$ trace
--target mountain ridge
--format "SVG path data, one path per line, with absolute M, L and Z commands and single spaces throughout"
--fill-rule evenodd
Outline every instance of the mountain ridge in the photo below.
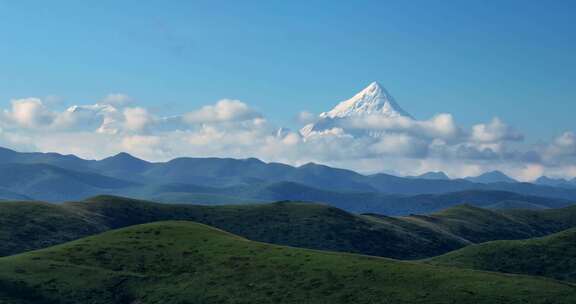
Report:
M 295 194 L 299 200 L 323 201 L 356 212 L 374 212 L 392 214 L 420 212 L 437 210 L 424 208 L 390 210 L 389 206 L 396 205 L 398 196 L 432 195 L 477 190 L 514 192 L 525 196 L 548 197 L 553 204 L 562 200 L 576 202 L 576 189 L 521 183 L 476 183 L 461 179 L 436 179 L 400 177 L 386 174 L 364 175 L 351 170 L 334 168 L 324 165 L 310 163 L 296 167 L 279 163 L 267 163 L 254 158 L 243 159 L 221 158 L 178 158 L 165 162 L 148 162 L 124 153 L 101 160 L 86 160 L 70 155 L 61 155 L 54 153 L 21 153 L 9 150 L 0 150 L 0 166 L 5 169 L 0 180 L 0 199 L 26 198 L 56 202 L 70 200 L 77 200 L 100 194 L 109 194 L 173 202 L 198 202 L 202 199 L 207 199 L 207 203 L 227 203 L 244 202 L 248 199 L 255 201 L 293 199 Z M 530 200 L 523 203 L 540 205 L 543 200 Z M 299 193 L 291 193 L 287 190 L 297 188 L 305 191 Z M 285 185 L 286 189 L 279 189 L 277 185 Z M 544 204 L 544 207 L 559 206 Z M 502 202 L 495 199 L 494 204 Z M 312 196 L 305 197 L 306 192 Z
M 193 222 L 165 221 L 119 229 L 49 248 L 0 259 L 0 299 L 9 303 L 31 304 L 48 303 L 90 303 L 94 304 L 123 303 L 241 303 L 282 304 L 308 303 L 313 304 L 333 303 L 338 304 L 353 303 L 366 304 L 383 302 L 425 304 L 460 303 L 523 303 L 546 304 L 553 298 L 555 303 L 572 303 L 576 293 L 574 286 L 550 280 L 534 277 L 483 272 L 373 257 L 303 249 L 254 242 L 209 226 Z
M 466 180 L 478 183 L 517 183 L 518 181 L 508 176 L 502 172 L 497 170 L 492 171 L 486 172 L 474 177 L 467 177 L 465 178 Z
M 430 214 L 415 214 L 407 216 L 388 216 L 380 214 L 354 214 L 329 205 L 308 202 L 288 201 L 260 204 L 209 206 L 182 204 L 168 204 L 106 195 L 102 195 L 81 201 L 53 204 L 41 202 L 0 202 L 0 256 L 10 255 L 58 244 L 110 230 L 135 225 L 159 221 L 174 220 L 194 221 L 210 225 L 255 241 L 313 249 L 355 253 L 409 260 L 439 255 L 473 243 L 507 239 L 522 239 L 547 235 L 576 226 L 576 206 L 557 209 L 535 210 L 489 210 L 467 205 L 458 205 Z
M 487 271 L 544 276 L 554 279 L 576 282 L 576 227 L 544 237 L 524 240 L 495 241 L 474 245 L 433 258 L 429 260 L 433 264 Z

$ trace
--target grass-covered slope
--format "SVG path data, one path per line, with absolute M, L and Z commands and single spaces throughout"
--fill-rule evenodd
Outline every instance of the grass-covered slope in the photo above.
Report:
M 94 220 L 95 214 L 88 213 L 80 209 L 63 208 L 63 206 L 48 203 L 38 202 L 0 202 L 0 256 L 2 256 L 45 247 L 70 241 L 81 237 L 98 233 L 110 229 L 105 225 Z
M 467 268 L 492 271 L 535 275 L 576 282 L 576 229 L 571 229 L 545 237 L 526 240 L 506 241 L 495 241 L 471 246 L 431 259 L 431 263 Z
M 283 202 L 267 204 L 222 206 L 169 205 L 109 196 L 101 196 L 83 202 L 66 203 L 58 205 L 35 202 L 0 203 L 0 256 L 8 255 L 58 244 L 104 231 L 133 225 L 165 220 L 191 220 L 211 225 L 257 241 L 308 248 L 349 252 L 406 259 L 415 259 L 444 253 L 464 246 L 468 242 L 438 231 L 427 230 L 422 236 L 416 226 L 405 227 L 400 224 L 404 221 L 392 218 L 376 221 L 369 217 L 354 215 L 326 205 L 294 202 Z
M 522 239 L 543 236 L 571 228 L 576 226 L 576 206 L 555 209 L 535 210 L 512 209 L 496 210 L 484 209 L 468 205 L 461 205 L 428 215 L 415 215 L 403 218 L 424 225 L 430 225 L 449 233 L 464 238 L 473 243 L 477 243 L 495 240 L 505 240 Z
M 429 231 L 427 235 L 419 235 L 415 227 L 406 228 L 400 225 L 401 220 L 391 218 L 387 221 L 374 221 L 370 218 L 354 215 L 339 209 L 319 204 L 288 202 L 246 206 L 211 207 L 202 209 L 203 214 L 193 219 L 254 240 L 277 244 L 316 249 L 348 252 L 405 259 L 413 259 L 424 256 L 435 255 L 462 247 L 466 243 L 459 239 L 439 232 Z
M 533 228 L 533 223 L 529 221 L 518 221 L 513 217 L 504 215 L 499 212 L 467 205 L 453 207 L 430 215 L 413 215 L 407 219 L 411 221 L 422 224 L 432 225 L 449 233 L 460 236 L 473 243 L 478 243 L 492 240 L 507 239 L 519 239 L 528 238 L 541 235 L 539 231 Z
M 36 202 L 0 202 L 0 257 L 59 244 L 104 231 L 133 225 L 166 220 L 190 220 L 210 225 L 256 241 L 315 249 L 347 252 L 404 259 L 418 259 L 439 255 L 473 243 L 505 239 L 522 239 L 546 235 L 576 226 L 576 207 L 553 210 L 525 211 L 491 211 L 469 206 L 457 206 L 439 213 L 426 216 L 393 217 L 377 215 L 355 215 L 326 205 L 294 202 L 284 202 L 265 204 L 221 206 L 171 205 L 110 196 L 101 196 L 82 202 L 63 203 L 58 205 Z
M 0 299 L 19 300 L 23 303 L 163 303 L 275 303 L 357 303 L 427 303 L 573 303 L 576 298 L 576 287 L 554 281 L 530 277 L 506 275 L 443 267 L 362 256 L 283 247 L 250 241 L 201 224 L 189 222 L 157 222 L 113 231 L 46 249 L 0 259 Z

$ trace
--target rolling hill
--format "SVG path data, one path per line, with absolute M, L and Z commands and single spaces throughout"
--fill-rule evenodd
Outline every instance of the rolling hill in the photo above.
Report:
M 11 303 L 164 303 L 275 303 L 427 303 L 552 303 L 572 303 L 576 296 L 576 286 L 533 277 L 507 275 L 362 256 L 284 247 L 250 241 L 211 227 L 191 222 L 158 222 L 116 230 L 46 249 L 8 257 L 0 258 L 0 300 Z
M 468 206 L 457 206 L 435 214 L 394 217 L 374 214 L 356 215 L 327 205 L 297 202 L 283 202 L 264 204 L 219 206 L 173 205 L 109 196 L 100 196 L 81 202 L 71 202 L 58 205 L 38 202 L 0 202 L 0 257 L 59 244 L 105 231 L 145 223 L 168 220 L 188 220 L 207 224 L 256 241 L 314 249 L 357 253 L 401 259 L 417 259 L 439 255 L 474 243 L 505 239 L 523 239 L 541 236 L 576 227 L 576 207 L 533 211 L 529 210 L 502 210 L 494 211 Z
M 212 206 L 178 205 L 162 204 L 116 197 L 100 196 L 84 202 L 66 203 L 58 205 L 38 202 L 7 202 L 0 204 L 0 256 L 51 246 L 109 230 L 139 224 L 165 220 L 191 220 L 211 225 L 257 241 L 308 248 L 359 253 L 400 258 L 421 258 L 431 254 L 436 255 L 462 247 L 468 243 L 455 237 L 413 225 L 406 228 L 397 224 L 403 220 L 374 220 L 368 217 L 354 215 L 327 205 L 292 202 L 284 202 L 256 205 Z M 427 232 L 427 236 L 420 236 L 415 233 L 418 228 Z
M 565 280 L 576 282 L 576 229 L 571 229 L 545 237 L 526 240 L 504 241 L 496 241 L 470 246 L 429 260 L 435 264 L 482 270 L 534 275 L 550 277 L 559 280 Z

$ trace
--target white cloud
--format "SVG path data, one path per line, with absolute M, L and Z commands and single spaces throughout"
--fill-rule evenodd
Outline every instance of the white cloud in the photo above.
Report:
M 510 127 L 506 124 L 502 122 L 499 118 L 494 118 L 490 123 L 486 124 L 478 124 L 474 126 L 473 125 L 471 139 L 474 141 L 484 143 L 490 143 L 506 141 L 520 141 L 524 139 L 523 135 L 517 132 Z
M 555 165 L 567 167 L 567 166 L 576 164 L 576 133 L 569 131 L 564 133 L 553 139 L 551 143 L 541 149 L 541 155 L 544 162 L 549 165 Z
M 529 180 L 542 174 L 571 178 L 576 172 L 576 133 L 566 131 L 548 144 L 537 147 L 521 146 L 523 136 L 498 118 L 467 128 L 458 125 L 451 114 L 439 114 L 427 120 L 417 120 L 405 117 L 387 118 L 379 116 L 367 116 L 333 121 L 322 131 L 313 131 L 307 136 L 276 126 L 247 104 L 237 100 L 225 99 L 181 115 L 160 118 L 149 109 L 137 105 L 125 94 L 113 94 L 96 104 L 73 106 L 63 111 L 56 111 L 38 97 L 13 100 L 9 108 L 0 112 L 0 145 L 26 151 L 53 151 L 67 154 L 71 153 L 88 158 L 101 158 L 124 151 L 149 160 L 160 161 L 182 156 L 258 157 L 264 160 L 300 164 L 312 161 L 369 172 L 394 172 L 413 175 L 429 171 L 444 171 L 454 177 L 475 175 L 487 170 L 499 169 L 521 180 Z M 316 120 L 309 112 L 302 112 L 299 116 L 302 123 Z
M 152 116 L 148 112 L 145 108 L 137 107 L 129 108 L 124 109 L 123 113 L 124 117 L 124 125 L 127 130 L 136 132 L 143 131 L 147 125 L 149 125 L 153 120 Z
M 296 117 L 296 121 L 301 124 L 308 124 L 313 122 L 316 120 L 316 116 L 312 113 L 307 111 L 300 111 Z
M 216 123 L 222 122 L 241 121 L 261 117 L 261 115 L 244 103 L 238 100 L 223 99 L 219 101 L 214 105 L 204 106 L 199 110 L 188 113 L 184 115 L 184 120 L 191 124 Z
M 573 132 L 565 132 L 554 140 L 552 146 L 556 151 L 555 152 L 559 154 L 570 155 L 576 155 L 576 134 Z
M 371 130 L 393 132 L 404 133 L 408 133 L 414 136 L 432 138 L 453 138 L 458 136 L 460 131 L 456 125 L 451 114 L 442 113 L 435 116 L 429 120 L 421 121 L 415 120 L 411 118 L 402 116 L 396 117 L 389 117 L 378 115 L 374 115 L 355 117 L 349 120 L 343 120 L 340 124 L 345 126 L 363 130 Z
M 21 127 L 28 128 L 36 128 L 45 126 L 51 124 L 55 116 L 55 114 L 51 112 L 46 108 L 41 100 L 37 98 L 24 98 L 24 99 L 11 100 L 11 110 L 4 111 L 4 115 L 8 123 L 14 123 Z
M 419 138 L 404 134 L 396 134 L 392 133 L 385 136 L 380 137 L 378 141 L 373 144 L 369 147 L 369 151 L 374 155 L 391 155 L 412 158 L 425 157 L 428 152 L 428 142 Z
M 152 159 L 164 158 L 168 156 L 164 154 L 167 152 L 163 150 L 162 145 L 162 137 L 158 136 L 132 135 L 129 135 L 122 138 L 121 145 L 122 151 L 123 151 L 143 157 Z

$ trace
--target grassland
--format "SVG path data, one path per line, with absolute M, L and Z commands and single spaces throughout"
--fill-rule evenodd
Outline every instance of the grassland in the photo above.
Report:
M 576 282 L 576 229 L 572 229 L 545 237 L 526 240 L 504 241 L 496 241 L 470 246 L 429 260 L 435 264 L 482 270 L 543 276 L 561 280 Z
M 45 249 L 8 257 L 0 258 L 0 298 L 6 303 L 160 303 L 164 304 L 179 303 L 272 303 L 276 304 L 293 303 L 396 303 L 416 304 L 455 303 L 559 303 L 573 303 L 576 298 L 576 287 L 550 280 L 524 276 L 498 274 L 341 253 L 325 252 L 272 245 L 247 240 L 211 227 L 191 222 L 172 221 L 140 225 L 112 231 Z
M 0 202 L 0 256 L 4 256 L 47 247 L 110 230 L 139 224 L 168 220 L 190 220 L 210 225 L 256 241 L 314 249 L 357 253 L 401 259 L 419 259 L 439 255 L 474 243 L 506 239 L 524 239 L 546 235 L 576 226 L 576 207 L 555 210 L 515 211 L 502 210 L 496 211 L 467 206 L 457 206 L 432 215 L 416 215 L 405 217 L 392 217 L 372 214 L 366 215 L 355 215 L 327 205 L 297 202 L 284 202 L 264 204 L 220 206 L 172 205 L 108 196 L 100 196 L 86 201 L 66 203 L 57 205 L 38 202 Z

